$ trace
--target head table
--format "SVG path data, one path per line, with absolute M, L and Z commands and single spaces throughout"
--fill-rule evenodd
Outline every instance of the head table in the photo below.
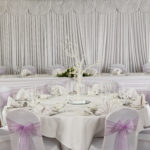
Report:
M 107 95 L 103 94 L 96 96 L 58 96 L 47 96 L 49 97 L 42 96 L 39 98 L 33 100 L 35 101 L 28 101 L 27 107 L 23 107 L 21 103 L 25 102 L 23 101 L 11 103 L 12 99 L 9 100 L 10 104 L 5 108 L 6 112 L 14 110 L 14 109 L 23 108 L 33 112 L 39 116 L 41 122 L 42 130 L 42 135 L 52 138 L 56 138 L 62 144 L 66 147 L 72 150 L 88 150 L 93 137 L 104 137 L 105 119 L 108 115 L 108 114 L 118 109 L 126 107 L 137 110 L 139 114 L 138 131 L 140 131 L 145 126 L 150 126 L 150 116 L 149 109 L 150 109 L 148 104 L 140 105 L 133 102 L 133 104 L 129 106 L 124 106 L 122 100 L 118 98 L 116 93 Z M 80 105 L 70 104 L 71 100 L 75 102 L 77 100 L 86 100 L 90 102 L 89 104 Z
M 23 88 L 30 88 L 43 86 L 48 84 L 49 85 L 65 85 L 69 90 L 73 90 L 74 86 L 74 79 L 62 77 L 55 77 L 48 75 L 42 74 L 44 75 L 35 75 L 24 77 L 19 76 L 21 75 L 4 75 L 0 76 L 0 84 L 1 86 L 5 86 L 17 91 L 18 89 Z M 97 84 L 101 82 L 102 81 L 106 81 L 111 80 L 115 81 L 119 84 L 120 88 L 134 88 L 139 92 L 141 92 L 145 94 L 146 95 L 146 99 L 150 104 L 150 76 L 149 74 L 139 73 L 132 73 L 124 75 L 123 74 L 121 75 L 116 76 L 109 74 L 104 73 L 98 76 L 86 77 L 85 76 L 82 80 L 83 83 L 90 85 Z

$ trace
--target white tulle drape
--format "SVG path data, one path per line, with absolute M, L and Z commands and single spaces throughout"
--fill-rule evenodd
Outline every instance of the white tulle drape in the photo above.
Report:
M 79 14 L 73 11 L 66 14 L 61 15 L 51 11 L 48 14 L 40 16 L 36 16 L 28 14 L 16 16 L 8 13 L 0 15 L 0 65 L 5 65 L 8 69 L 8 73 L 13 73 L 13 69 L 17 66 L 29 65 L 33 65 L 37 67 L 39 73 L 44 71 L 46 68 L 56 64 L 61 64 L 67 66 L 72 66 L 74 62 L 72 59 L 68 58 L 65 52 L 65 38 L 69 38 L 73 43 L 77 44 L 77 49 L 82 57 L 85 57 L 85 64 L 87 65 L 95 63 L 98 61 L 103 71 L 108 71 L 111 64 L 116 63 L 121 63 L 127 66 L 128 71 L 136 72 L 141 71 L 143 64 L 149 61 L 150 39 L 149 40 L 150 31 L 150 14 L 143 13 L 139 11 L 131 14 L 125 13 L 116 12 L 112 13 L 101 13 L 96 11 L 86 14 Z

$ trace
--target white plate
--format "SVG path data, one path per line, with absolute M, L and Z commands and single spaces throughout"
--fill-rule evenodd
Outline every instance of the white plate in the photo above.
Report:
M 72 100 L 74 101 L 71 100 L 67 102 L 69 103 L 67 104 L 78 105 L 83 105 L 91 103 L 91 101 L 87 100 Z

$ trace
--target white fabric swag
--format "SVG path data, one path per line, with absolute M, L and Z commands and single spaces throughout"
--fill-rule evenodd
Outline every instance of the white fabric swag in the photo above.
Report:
M 98 61 L 100 63 L 100 67 L 103 71 L 107 72 L 112 64 L 125 64 L 128 71 L 135 72 L 142 71 L 142 65 L 149 61 L 149 52 L 150 48 L 149 46 L 150 40 L 149 38 L 150 18 L 149 14 L 138 11 L 134 13 L 121 13 L 116 11 L 111 13 L 103 13 L 95 11 L 85 14 L 81 14 L 71 11 L 66 14 L 58 14 L 52 11 L 44 15 L 39 15 L 35 16 L 28 13 L 24 15 L 16 15 L 7 13 L 0 15 L 0 65 L 3 65 L 7 67 L 7 73 L 13 73 L 16 66 L 32 65 L 37 67 L 38 73 L 44 72 L 46 68 L 56 64 L 61 64 L 65 66 L 72 66 L 75 61 L 68 57 L 65 52 L 66 51 L 65 44 L 65 38 L 69 38 L 72 43 L 77 44 L 77 50 L 82 57 L 85 57 L 85 64 L 87 65 L 95 63 Z
M 15 14 L 25 14 L 28 12 L 33 15 L 42 15 L 47 13 L 52 10 L 57 13 L 62 14 L 67 13 L 73 10 L 74 11 L 82 14 L 91 12 L 95 10 L 99 12 L 113 12 L 117 10 L 121 12 L 125 12 L 129 13 L 135 12 L 138 10 L 145 12 L 150 12 L 150 4 L 149 0 L 0 0 L 0 14 L 7 12 Z

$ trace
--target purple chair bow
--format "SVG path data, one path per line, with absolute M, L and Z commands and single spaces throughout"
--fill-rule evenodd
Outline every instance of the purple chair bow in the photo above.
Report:
M 26 125 L 22 125 L 13 121 L 9 119 L 7 119 L 8 127 L 10 132 L 13 133 L 17 133 L 17 134 L 19 137 L 18 150 L 33 150 L 35 149 L 33 139 L 32 141 L 32 137 L 37 136 L 41 136 L 40 128 L 40 124 L 39 122 L 35 123 L 33 123 Z
M 113 122 L 109 120 L 106 120 L 106 125 L 105 136 L 108 136 L 116 133 L 117 135 L 116 134 L 115 146 L 115 150 L 128 150 L 128 134 L 132 133 L 132 132 L 136 131 L 138 119 L 134 119 L 136 120 L 128 120 L 125 122 L 124 122 L 121 120 L 120 120 L 116 123 Z

